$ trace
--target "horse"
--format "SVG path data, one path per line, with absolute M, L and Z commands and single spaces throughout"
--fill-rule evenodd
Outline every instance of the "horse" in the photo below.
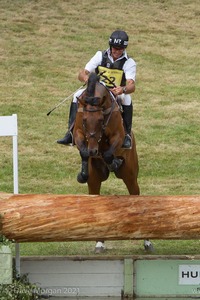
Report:
M 140 191 L 137 178 L 139 170 L 138 157 L 136 149 L 136 143 L 134 133 L 131 133 L 132 141 L 132 149 L 126 149 L 122 148 L 125 135 L 121 107 L 114 96 L 104 84 L 99 81 L 99 76 L 95 73 L 91 73 L 88 80 L 87 86 L 83 93 L 78 98 L 78 107 L 73 131 L 74 143 L 77 147 L 79 151 L 81 159 L 81 170 L 76 178 L 79 183 L 87 183 L 89 194 L 99 195 L 102 182 L 108 179 L 110 172 L 113 172 L 117 178 L 122 179 L 126 186 L 130 195 L 139 195 Z M 95 249 L 99 248 L 97 245 Z
M 81 163 L 82 167 L 80 172 L 77 177 L 77 181 L 80 183 L 85 183 L 87 182 L 89 194 L 100 194 L 101 184 L 104 181 L 108 179 L 110 172 L 114 172 L 117 178 L 122 179 L 131 195 L 139 195 L 140 191 L 139 186 L 137 181 L 139 169 L 135 138 L 132 131 L 132 149 L 123 149 L 122 146 L 124 140 L 125 134 L 121 110 L 120 106 L 114 97 L 103 83 L 99 82 L 99 78 L 96 73 L 91 73 L 88 82 L 87 87 L 80 97 L 78 97 L 78 109 L 73 132 L 74 138 L 74 142 L 78 149 L 81 157 Z

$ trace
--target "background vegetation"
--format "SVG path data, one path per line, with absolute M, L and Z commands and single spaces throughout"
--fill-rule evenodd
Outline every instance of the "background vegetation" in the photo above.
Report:
M 109 36 L 116 28 L 121 28 L 129 33 L 130 41 L 127 53 L 137 61 L 137 70 L 136 91 L 133 96 L 134 109 L 133 126 L 136 137 L 140 168 L 139 181 L 142 195 L 164 195 L 199 194 L 200 182 L 199 142 L 200 136 L 199 106 L 200 84 L 199 52 L 200 46 L 200 4 L 198 0 L 149 0 L 145 1 L 127 0 L 103 0 L 99 1 L 87 0 L 76 2 L 69 0 L 34 0 L 0 0 L 0 56 L 1 60 L 0 77 L 0 115 L 18 114 L 19 138 L 19 193 L 30 193 L 87 194 L 87 186 L 78 184 L 76 178 L 81 164 L 77 148 L 58 145 L 55 140 L 62 137 L 66 129 L 70 100 L 47 117 L 47 112 L 58 103 L 82 85 L 77 79 L 77 73 L 97 50 L 107 49 Z M 21 254 L 91 254 L 93 250 L 93 243 L 38 243 L 38 244 L 21 244 Z M 0 139 L 0 191 L 13 192 L 12 171 L 12 140 L 6 137 Z M 200 241 L 155 241 L 157 254 L 199 254 Z M 108 254 L 122 253 L 127 254 L 144 253 L 142 242 L 107 242 Z M 112 175 L 109 180 L 102 185 L 102 194 L 127 194 L 124 184 Z

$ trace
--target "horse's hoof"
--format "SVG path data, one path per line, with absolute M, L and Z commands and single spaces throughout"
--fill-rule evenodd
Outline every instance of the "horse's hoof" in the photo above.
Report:
M 150 252 L 154 252 L 155 250 L 152 243 L 148 240 L 146 240 L 145 239 L 144 244 L 145 251 Z
M 105 250 L 105 246 L 103 242 L 97 242 L 95 248 L 95 254 L 99 254 L 104 252 Z
M 108 169 L 112 172 L 114 172 L 118 170 L 121 166 L 123 162 L 123 159 L 116 158 L 115 157 L 110 165 L 108 165 Z
M 86 183 L 88 179 L 88 176 L 85 175 L 81 173 L 80 172 L 77 176 L 77 181 L 80 183 Z

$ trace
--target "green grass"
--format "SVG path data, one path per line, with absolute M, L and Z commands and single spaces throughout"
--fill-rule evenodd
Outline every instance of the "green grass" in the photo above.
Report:
M 129 33 L 130 41 L 128 52 L 137 62 L 136 91 L 133 96 L 134 109 L 133 126 L 136 138 L 140 167 L 139 182 L 142 195 L 165 195 L 200 194 L 200 153 L 199 148 L 200 126 L 199 117 L 200 113 L 199 104 L 200 87 L 199 48 L 200 43 L 199 28 L 200 5 L 198 0 L 179 0 L 175 1 L 155 0 L 141 1 L 131 0 L 114 2 L 113 0 L 101 1 L 85 0 L 75 4 L 72 0 L 54 1 L 0 0 L 0 58 L 1 63 L 0 74 L 0 115 L 9 115 L 14 113 L 18 114 L 19 138 L 19 193 L 30 193 L 87 194 L 87 186 L 78 184 L 76 178 L 80 165 L 80 159 L 77 149 L 58 145 L 55 141 L 65 133 L 70 100 L 47 117 L 47 112 L 58 103 L 82 85 L 77 79 L 77 73 L 96 51 L 107 48 L 110 33 L 120 26 Z M 77 243 L 55 243 L 21 244 L 22 255 L 47 254 L 57 255 L 76 254 L 92 254 L 94 243 Z M 0 138 L 0 191 L 13 192 L 12 171 L 12 143 L 10 138 Z M 158 254 L 199 254 L 199 241 L 154 241 Z M 144 254 L 142 242 L 108 242 L 107 254 Z M 111 174 L 109 180 L 103 183 L 102 194 L 128 194 L 124 184 Z
M 190 241 L 168 240 L 154 240 L 153 243 L 154 248 L 154 252 L 147 252 L 144 250 L 143 241 L 106 241 L 105 245 L 107 249 L 101 254 L 95 254 L 95 242 L 78 242 L 42 243 L 24 243 L 20 244 L 20 254 L 23 256 L 35 256 L 56 255 L 67 256 L 76 255 L 91 256 L 98 255 L 106 256 L 135 255 L 186 255 L 190 256 L 199 254 L 200 241 L 196 241 L 192 240 Z M 14 245 L 13 247 L 13 255 L 14 253 Z

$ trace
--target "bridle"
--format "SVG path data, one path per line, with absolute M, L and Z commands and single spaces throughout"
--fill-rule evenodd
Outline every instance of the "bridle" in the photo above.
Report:
M 86 106 L 82 107 L 83 108 L 78 108 L 78 112 L 87 112 L 92 113 L 100 111 L 103 115 L 104 116 L 102 121 L 101 132 L 98 139 L 97 137 L 96 139 L 97 132 L 89 132 L 88 128 L 87 130 L 87 125 L 86 120 L 83 120 L 83 128 L 87 142 L 88 142 L 90 138 L 95 138 L 99 144 L 105 131 L 109 123 L 111 116 L 114 111 L 120 111 L 119 106 L 114 96 L 104 84 L 103 83 L 104 88 L 108 91 L 111 101 L 111 106 L 105 109 L 99 105 L 101 105 L 100 100 L 102 99 L 99 97 L 86 97 L 85 100 Z M 106 123 L 105 121 L 104 123 L 106 115 L 107 116 Z M 88 108 L 87 106 L 89 103 L 90 107 Z

